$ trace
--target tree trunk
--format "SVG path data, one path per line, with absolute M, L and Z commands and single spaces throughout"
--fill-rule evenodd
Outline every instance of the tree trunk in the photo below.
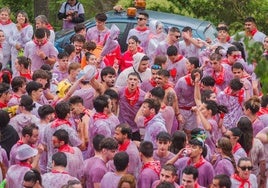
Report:
M 48 19 L 49 15 L 49 7 L 48 9 L 49 0 L 34 0 L 34 17 L 37 17 L 39 15 L 45 15 Z
M 103 12 L 111 10 L 113 6 L 117 3 L 118 0 L 112 0 L 108 1 L 102 0 L 94 0 L 94 3 L 97 8 L 99 11 L 99 12 Z

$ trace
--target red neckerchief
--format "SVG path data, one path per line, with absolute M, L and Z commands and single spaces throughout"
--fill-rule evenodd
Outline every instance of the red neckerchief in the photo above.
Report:
M 163 89 L 165 90 L 169 88 L 173 88 L 173 84 L 169 83 L 167 83 L 163 85 L 162 88 Z
M 97 69 L 95 76 L 96 81 L 99 77 L 99 70 Z
M 244 99 L 244 89 L 240 89 L 238 93 L 233 94 L 232 92 L 232 88 L 231 90 L 230 86 L 229 86 L 224 89 L 224 93 L 230 96 L 238 97 L 238 100 L 240 104 L 241 105 Z
M 18 146 L 25 144 L 22 140 L 21 138 L 17 141 L 16 145 L 17 143 L 17 147 Z M 33 148 L 34 148 L 36 147 L 32 144 L 27 144 Z
M 12 97 L 15 98 L 19 99 L 20 98 L 22 97 L 18 95 L 14 93 L 13 93 Z
M 222 65 L 223 64 L 226 64 L 231 65 L 231 64 L 227 58 L 225 58 L 221 60 Z
M 172 60 L 172 64 L 173 64 L 181 60 L 181 58 L 182 60 L 184 56 L 180 55 L 178 55 L 174 60 L 173 62 Z
M 51 24 L 47 23 L 46 26 L 47 29 L 50 30 L 54 30 Z
M 119 145 L 118 150 L 121 151 L 126 151 L 126 150 L 128 147 L 130 143 L 130 140 L 128 139 L 124 141 L 123 144 Z
M 20 76 L 24 77 L 30 80 L 32 80 L 32 77 L 30 71 L 28 73 L 24 73 L 26 74 L 20 72 Z
M 21 166 L 28 167 L 31 169 L 32 169 L 32 167 L 30 163 L 26 162 L 19 162 L 20 167 Z
M 231 177 L 233 178 L 241 183 L 239 187 L 240 188 L 244 188 L 244 186 L 247 182 L 248 185 L 248 188 L 252 187 L 251 186 L 251 184 L 249 180 L 250 179 L 243 179 L 239 176 L 236 174 L 235 174 Z
M 9 19 L 10 20 L 8 20 L 5 22 L 0 21 L 0 24 L 3 25 L 7 25 L 13 22 Z
M 58 148 L 59 153 L 60 152 L 64 152 L 74 154 L 74 150 L 73 147 L 69 146 L 71 145 L 66 144 L 61 146 Z
M 194 164 L 192 164 L 192 166 L 193 166 L 198 169 L 198 168 L 204 164 L 205 163 L 205 159 L 201 156 L 198 162 Z M 192 162 L 190 158 L 187 162 L 188 167 L 190 164 L 191 166 L 191 161 Z
M 48 41 L 46 38 L 43 42 L 44 43 L 39 44 L 41 43 L 37 42 L 37 41 L 34 37 L 33 42 L 34 42 L 36 46 L 40 47 L 45 45 Z
M 233 147 L 232 152 L 233 154 L 238 150 L 243 147 L 237 142 L 235 146 Z
M 99 119 L 107 119 L 108 117 L 108 115 L 103 113 L 96 112 L 93 116 L 94 121 L 95 121 Z
M 213 71 L 212 76 L 214 79 L 216 84 L 218 85 L 222 85 L 224 82 L 225 69 L 223 67 L 222 65 L 221 68 L 220 73 L 219 71 L 217 76 L 215 71 Z
M 174 68 L 170 70 L 169 69 L 170 76 L 174 79 L 175 79 L 177 74 L 177 70 L 178 69 Z
M 68 174 L 68 172 L 62 171 L 62 172 L 55 170 L 51 170 L 52 173 L 57 173 L 64 174 Z
M 194 184 L 194 188 L 199 188 L 200 186 L 197 182 Z M 185 188 L 182 184 L 179 188 Z
M 61 125 L 65 124 L 71 127 L 71 124 L 68 120 L 62 119 L 57 118 L 56 121 L 55 119 L 51 126 L 51 128 L 55 128 Z
M 25 23 L 20 26 L 23 28 L 24 28 L 29 25 L 29 23 Z
M 253 29 L 251 32 L 251 35 L 252 37 L 256 34 L 258 30 L 257 29 Z
M 266 114 L 268 114 L 268 109 L 263 107 L 261 107 L 259 111 L 258 113 L 257 111 L 257 115 L 260 116 Z
M 6 108 L 7 107 L 7 103 L 4 103 L 0 102 L 0 110 L 2 108 Z
M 193 82 L 192 84 L 191 74 L 189 74 L 185 76 L 185 80 L 187 85 L 190 86 L 194 86 Z
M 161 167 L 160 161 L 149 161 L 151 162 L 147 162 L 147 163 L 143 165 L 141 172 L 142 171 L 147 168 L 149 168 L 156 172 L 158 176 L 160 175 Z
M 223 119 L 225 115 L 225 113 L 220 113 L 219 117 L 221 118 L 219 119 Z
M 140 94 L 139 88 L 136 88 L 136 89 L 134 92 L 130 93 L 127 87 L 125 90 L 125 96 L 128 102 L 131 106 L 134 106 L 137 102 L 139 98 Z
M 147 31 L 149 28 L 148 27 L 144 27 L 136 26 L 136 30 L 140 31 L 141 32 Z
M 154 87 L 156 87 L 157 84 L 156 81 L 151 78 L 149 82 L 150 82 L 150 84 Z
M 144 124 L 146 127 L 148 123 L 155 115 L 155 114 L 151 114 L 153 115 L 149 115 L 147 118 L 146 116 L 144 120 Z
M 87 109 L 85 108 L 81 114 L 83 114 L 83 116 L 86 115 L 90 116 L 91 115 L 89 109 Z

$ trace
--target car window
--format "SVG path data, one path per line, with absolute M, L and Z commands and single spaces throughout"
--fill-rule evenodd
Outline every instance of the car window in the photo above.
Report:
M 204 32 L 205 38 L 210 38 L 212 41 L 216 39 L 217 35 L 217 33 L 215 29 L 215 27 L 214 29 L 212 25 L 209 25 L 209 28 L 208 26 Z

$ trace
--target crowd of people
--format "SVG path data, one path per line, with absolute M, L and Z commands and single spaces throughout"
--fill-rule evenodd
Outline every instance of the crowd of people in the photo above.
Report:
M 242 37 L 241 41 L 236 41 L 228 34 L 228 26 L 224 23 L 219 23 L 217 40 L 193 38 L 192 28 L 188 26 L 181 29 L 171 26 L 166 34 L 163 25 L 159 20 L 150 20 L 146 11 L 138 11 L 137 16 L 137 25 L 130 31 L 126 42 L 128 47 L 126 52 L 121 52 L 121 47 L 117 40 L 120 32 L 119 28 L 113 24 L 110 29 L 105 25 L 107 18 L 106 13 L 99 13 L 95 15 L 96 26 L 87 30 L 83 22 L 85 18 L 83 5 L 76 0 L 66 0 L 62 5 L 57 17 L 63 20 L 63 29 L 74 29 L 75 33 L 61 53 L 54 47 L 55 33 L 44 14 L 35 17 L 35 30 L 30 23 L 26 12 L 20 10 L 16 15 L 16 24 L 10 18 L 11 11 L 5 7 L 0 10 L 0 60 L 1 64 L 0 83 L 0 187 L 13 188 L 23 187 L 30 188 L 83 188 L 196 188 L 200 187 L 221 188 L 268 188 L 268 96 L 262 93 L 260 82 L 254 71 L 259 62 L 247 62 L 247 56 L 251 53 L 244 48 L 243 39 L 247 38 L 251 41 L 263 44 L 263 56 L 267 56 L 268 48 L 268 37 L 257 29 L 256 22 L 252 16 L 244 20 L 245 30 L 239 33 Z

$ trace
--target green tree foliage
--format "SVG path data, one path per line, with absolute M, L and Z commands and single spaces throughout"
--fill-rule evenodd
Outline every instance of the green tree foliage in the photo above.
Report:
M 6 6 L 10 8 L 12 13 L 12 20 L 15 21 L 15 15 L 18 10 L 23 10 L 27 12 L 29 16 L 31 23 L 34 23 L 34 3 L 38 1 L 36 0 L 0 0 L 0 7 Z M 96 13 L 111 10 L 114 5 L 116 4 L 117 0 L 111 0 L 107 1 L 103 0 L 78 0 L 79 2 L 83 4 L 85 11 L 86 19 L 93 17 Z M 49 8 L 48 15 L 49 21 L 53 26 L 56 31 L 61 29 L 62 23 L 62 21 L 58 20 L 57 15 L 62 3 L 66 1 L 67 0 L 43 0 L 43 1 L 48 3 L 48 10 Z M 42 14 L 43 9 L 42 11 L 36 11 L 41 13 Z
M 19 0 L 21 1 L 13 0 L 0 0 L 0 3 L 1 7 L 5 6 L 10 8 L 11 10 L 12 15 L 11 16 L 12 20 L 15 21 L 15 16 L 17 11 L 22 10 L 26 11 L 28 15 L 30 20 L 32 21 L 34 16 L 34 10 L 33 6 L 34 4 L 34 0 Z
M 118 1 L 116 0 L 111 0 L 107 1 L 103 0 L 78 0 L 81 4 L 82 2 L 85 11 L 85 15 L 86 19 L 88 19 L 94 17 L 96 13 L 100 12 L 104 12 L 112 9 L 112 8 L 115 4 Z M 56 30 L 60 30 L 62 25 L 62 21 L 60 20 L 58 20 L 57 15 L 62 3 L 66 1 L 67 0 L 50 0 L 49 3 L 49 8 L 50 12 L 49 19 L 51 23 L 54 27 Z

